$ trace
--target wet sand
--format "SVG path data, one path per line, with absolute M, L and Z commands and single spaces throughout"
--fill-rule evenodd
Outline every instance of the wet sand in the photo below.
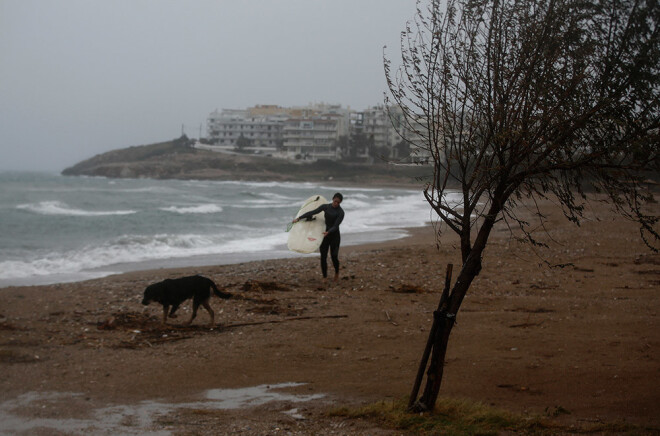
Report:
M 446 264 L 460 264 L 456 238 L 446 233 L 436 248 L 434 228 L 411 229 L 411 237 L 383 243 L 341 247 L 341 278 L 337 284 L 322 280 L 317 257 L 279 259 L 221 265 L 163 268 L 125 273 L 88 281 L 44 286 L 12 287 L 0 290 L 0 434 L 288 434 L 399 434 L 365 421 L 331 417 L 325 413 L 332 407 L 405 397 L 410 391 L 444 281 Z M 524 414 L 545 416 L 563 425 L 578 427 L 597 422 L 624 422 L 651 428 L 650 435 L 660 427 L 660 298 L 660 256 L 642 245 L 637 228 L 612 214 L 599 202 L 589 206 L 590 219 L 579 228 L 567 222 L 552 203 L 541 204 L 550 218 L 547 227 L 552 249 L 539 252 L 511 240 L 505 226 L 497 227 L 487 248 L 482 271 L 466 297 L 451 338 L 441 396 L 465 398 Z M 149 283 L 190 274 L 204 274 L 235 295 L 231 300 L 211 299 L 218 325 L 210 330 L 207 313 L 202 309 L 192 326 L 182 325 L 190 313 L 190 302 L 181 307 L 179 317 L 166 326 L 160 326 L 161 307 L 140 305 L 142 292 Z M 286 397 L 236 409 L 220 408 L 209 392 L 259 387 Z M 553 264 L 573 263 L 562 269 L 549 269 L 541 259 Z

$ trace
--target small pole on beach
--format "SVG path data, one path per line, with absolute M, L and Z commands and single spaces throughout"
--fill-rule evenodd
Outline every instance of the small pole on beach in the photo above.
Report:
M 430 354 L 436 339 L 436 334 L 438 327 L 437 317 L 435 315 L 433 321 L 431 328 L 418 370 L 412 391 L 410 397 L 408 407 L 409 410 L 413 410 L 417 401 L 417 397 Z M 441 312 L 445 307 L 448 298 L 453 266 L 453 264 L 448 264 L 447 266 L 445 283 L 438 307 L 437 312 Z

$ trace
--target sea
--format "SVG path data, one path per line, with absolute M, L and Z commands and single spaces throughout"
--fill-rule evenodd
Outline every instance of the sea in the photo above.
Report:
M 371 187 L 348 187 L 322 183 L 124 179 L 63 176 L 55 173 L 5 172 L 0 173 L 0 287 L 48 284 L 78 281 L 131 271 L 161 268 L 228 264 L 267 259 L 304 256 L 287 250 L 287 227 L 306 198 L 320 193 L 329 200 L 335 192 L 342 192 L 345 218 L 341 226 L 342 246 L 390 240 L 405 237 L 407 228 L 424 226 L 433 218 L 421 190 Z

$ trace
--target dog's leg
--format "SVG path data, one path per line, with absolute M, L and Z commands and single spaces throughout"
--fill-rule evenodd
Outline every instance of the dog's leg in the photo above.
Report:
M 167 317 L 169 306 L 170 305 L 163 305 L 163 318 L 162 323 L 164 326 L 167 322 Z
M 175 303 L 172 307 L 170 311 L 169 316 L 171 318 L 176 318 L 177 316 L 175 313 L 179 306 L 180 305 Z
M 215 323 L 214 316 L 215 315 L 214 312 L 209 303 L 208 300 L 205 301 L 201 303 L 208 312 L 210 316 L 211 321 L 210 322 L 210 327 L 214 327 Z
M 188 325 L 191 324 L 195 317 L 196 317 L 199 305 L 199 303 L 194 301 L 193 304 L 191 317 L 189 321 L 187 323 Z

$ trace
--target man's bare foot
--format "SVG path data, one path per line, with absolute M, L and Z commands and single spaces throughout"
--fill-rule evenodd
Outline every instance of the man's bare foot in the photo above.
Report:
M 333 281 L 336 282 L 338 281 L 339 277 L 339 273 L 336 273 L 334 276 L 334 277 Z

